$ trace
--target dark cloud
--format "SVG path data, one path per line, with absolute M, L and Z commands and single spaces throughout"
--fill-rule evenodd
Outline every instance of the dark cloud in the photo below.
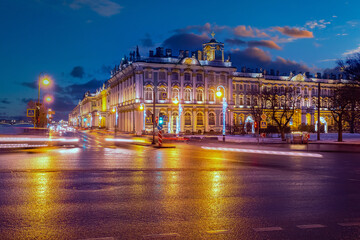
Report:
M 169 48 L 175 50 L 196 50 L 200 48 L 201 48 L 202 44 L 210 40 L 210 38 L 205 34 L 200 35 L 192 33 L 179 33 L 181 34 L 176 34 L 168 38 L 164 41 L 162 45 L 167 48 Z
M 240 40 L 242 39 L 232 38 L 228 38 L 230 39 L 225 39 L 225 43 L 229 44 L 230 45 L 237 46 L 246 44 L 246 41 Z
M 261 40 L 259 41 L 249 41 L 248 44 L 249 47 L 256 47 L 260 46 L 269 48 L 279 50 L 281 50 L 281 47 L 277 45 L 274 41 L 268 40 Z
M 290 60 L 285 59 L 277 56 L 276 60 L 272 60 L 270 55 L 266 52 L 261 49 L 254 47 L 250 47 L 243 50 L 238 50 L 240 49 L 230 51 L 232 61 L 234 66 L 240 70 L 243 66 L 251 68 L 258 68 L 279 70 L 282 73 L 289 73 L 290 71 L 305 72 L 311 70 L 306 65 Z
M 284 27 L 274 27 L 273 29 L 280 32 L 281 33 L 285 35 L 290 36 L 296 38 L 312 38 L 314 37 L 312 32 L 305 30 L 300 29 L 295 27 L 293 28 L 286 26 Z
M 51 81 L 50 85 L 42 89 L 50 91 L 49 90 L 59 93 L 63 93 L 64 91 L 64 89 L 59 85 L 56 82 L 52 81 Z M 38 89 L 38 81 L 36 80 L 32 82 L 24 82 L 20 83 L 20 85 L 33 89 Z
M 102 86 L 103 82 L 95 79 L 93 79 L 89 81 L 84 83 L 78 84 L 73 84 L 68 86 L 64 88 L 64 92 L 69 95 L 74 99 L 82 99 L 84 93 L 88 91 L 93 92 L 98 88 Z
M 37 81 L 33 81 L 35 82 L 25 82 L 19 83 L 23 86 L 28 87 L 34 89 L 38 88 L 37 87 Z
M 26 104 L 31 101 L 36 101 L 34 99 L 30 98 L 23 98 L 22 97 L 21 102 Z
M 84 69 L 82 66 L 75 66 L 71 72 L 70 75 L 75 78 L 83 78 L 85 74 Z
M 142 46 L 145 47 L 153 47 L 154 45 L 154 44 L 149 34 L 147 33 L 144 38 L 140 39 L 141 43 Z
M 1 98 L 0 101 L 0 103 L 5 104 L 10 104 L 11 102 L 6 98 Z
M 211 31 L 211 27 L 212 28 L 210 23 L 207 23 L 203 25 L 191 25 L 184 28 L 174 30 L 176 31 L 174 32 L 181 33 L 186 33 L 190 32 L 195 31 L 199 33 L 203 33 L 204 32 L 209 33 Z

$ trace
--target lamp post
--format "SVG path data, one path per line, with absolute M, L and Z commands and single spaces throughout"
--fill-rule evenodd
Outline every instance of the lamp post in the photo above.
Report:
M 114 137 L 116 137 L 117 125 L 118 113 L 116 107 L 113 107 L 111 111 L 113 112 L 111 113 L 115 113 L 114 122 Z
M 223 140 L 225 143 L 226 126 L 226 110 L 228 105 L 226 101 L 226 98 L 225 87 L 221 85 L 217 87 L 217 91 L 216 95 L 219 97 L 221 97 L 223 94 L 223 107 L 222 111 L 223 115 L 223 128 L 222 130 Z M 219 90 L 222 88 L 224 93 L 222 94 L 223 93 Z
M 40 92 L 41 84 L 45 85 L 46 86 L 50 84 L 50 80 L 49 80 L 46 78 L 41 79 L 41 77 L 44 73 L 45 72 L 41 72 L 39 75 L 38 80 L 38 100 L 36 108 L 36 112 L 35 116 L 36 116 L 34 127 L 37 125 L 38 126 L 39 126 L 40 116 Z
M 181 129 L 181 120 L 182 108 L 181 104 L 177 98 L 175 98 L 174 100 L 173 98 L 173 103 L 176 105 L 178 105 L 178 115 L 176 121 L 176 134 L 178 137 Z
M 143 111 L 143 131 L 145 134 L 145 125 L 146 117 L 145 104 L 143 103 L 141 103 L 139 109 L 141 111 Z

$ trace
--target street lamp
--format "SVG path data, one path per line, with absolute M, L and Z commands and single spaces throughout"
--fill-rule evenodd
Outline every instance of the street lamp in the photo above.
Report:
M 141 103 L 139 107 L 139 110 L 142 111 L 143 111 L 143 130 L 145 133 L 145 125 L 146 117 L 145 104 L 143 103 Z
M 178 99 L 179 98 L 174 98 L 173 101 L 174 104 L 177 105 L 178 105 L 178 115 L 176 121 L 176 134 L 178 137 L 181 129 L 181 120 L 182 108 L 181 104 Z
M 228 105 L 226 101 L 225 90 L 224 86 L 221 85 L 217 87 L 217 91 L 216 95 L 219 97 L 221 97 L 223 94 L 223 107 L 222 111 L 223 115 L 223 128 L 222 130 L 223 140 L 225 143 L 226 126 L 226 110 Z M 223 93 L 219 90 L 222 88 L 223 89 Z
M 118 113 L 116 107 L 113 107 L 111 111 L 113 113 L 115 113 L 114 129 L 114 136 L 116 136 L 117 126 Z
M 38 100 L 36 110 L 36 118 L 34 126 L 35 127 L 37 122 L 37 125 L 39 125 L 40 115 L 40 91 L 41 85 L 48 86 L 50 84 L 50 80 L 45 77 L 42 79 L 41 80 L 41 76 L 44 75 L 44 72 L 42 72 L 39 74 L 38 81 Z

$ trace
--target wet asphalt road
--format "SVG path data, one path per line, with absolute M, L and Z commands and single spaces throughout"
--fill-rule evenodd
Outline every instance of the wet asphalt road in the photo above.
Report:
M 278 152 L 251 153 L 247 152 L 226 152 L 228 147 L 234 148 L 239 146 L 232 145 L 224 146 L 218 143 L 206 144 L 210 149 L 200 148 L 204 143 L 178 144 L 176 148 L 161 149 L 124 143 L 116 147 L 106 144 L 103 137 L 95 134 L 83 135 L 81 148 L 56 148 L 24 152 L 4 153 L 0 155 L 0 239 L 150 239 L 360 239 L 360 153 L 337 153 L 321 152 L 322 158 L 282 155 Z M 257 150 L 263 149 L 255 146 Z

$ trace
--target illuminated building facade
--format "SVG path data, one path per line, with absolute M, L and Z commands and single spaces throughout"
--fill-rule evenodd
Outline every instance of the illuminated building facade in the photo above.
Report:
M 155 116 L 163 116 L 164 122 L 163 131 L 169 133 L 209 133 L 222 131 L 222 98 L 216 97 L 216 90 L 218 86 L 224 86 L 228 107 L 226 113 L 226 127 L 241 126 L 248 132 L 254 132 L 254 119 L 251 112 L 251 107 L 259 102 L 259 95 L 253 92 L 261 93 L 264 88 L 269 89 L 273 88 L 278 89 L 281 98 L 281 89 L 289 87 L 295 88 L 301 100 L 297 106 L 297 110 L 290 123 L 292 129 L 297 129 L 301 124 L 310 125 L 317 125 L 317 112 L 316 107 L 318 92 L 318 83 L 321 82 L 321 123 L 325 125 L 325 132 L 330 125 L 335 125 L 328 107 L 332 86 L 343 80 L 324 79 L 311 77 L 307 74 L 301 74 L 285 76 L 268 75 L 264 73 L 252 73 L 236 72 L 229 58 L 225 60 L 223 43 L 216 41 L 213 34 L 209 42 L 203 44 L 203 50 L 191 53 L 180 50 L 178 55 L 174 56 L 170 49 L 157 48 L 155 52 L 150 51 L 148 57 L 141 57 L 138 48 L 130 54 L 129 58 L 125 57 L 120 64 L 113 69 L 110 79 L 96 93 L 85 95 L 84 99 L 74 109 L 69 116 L 69 121 L 73 125 L 85 127 L 102 127 L 122 132 L 135 133 L 152 132 L 153 126 L 152 120 L 154 92 L 156 93 L 155 100 Z M 177 104 L 173 104 L 175 99 L 179 100 Z M 271 119 L 266 120 L 271 124 Z

